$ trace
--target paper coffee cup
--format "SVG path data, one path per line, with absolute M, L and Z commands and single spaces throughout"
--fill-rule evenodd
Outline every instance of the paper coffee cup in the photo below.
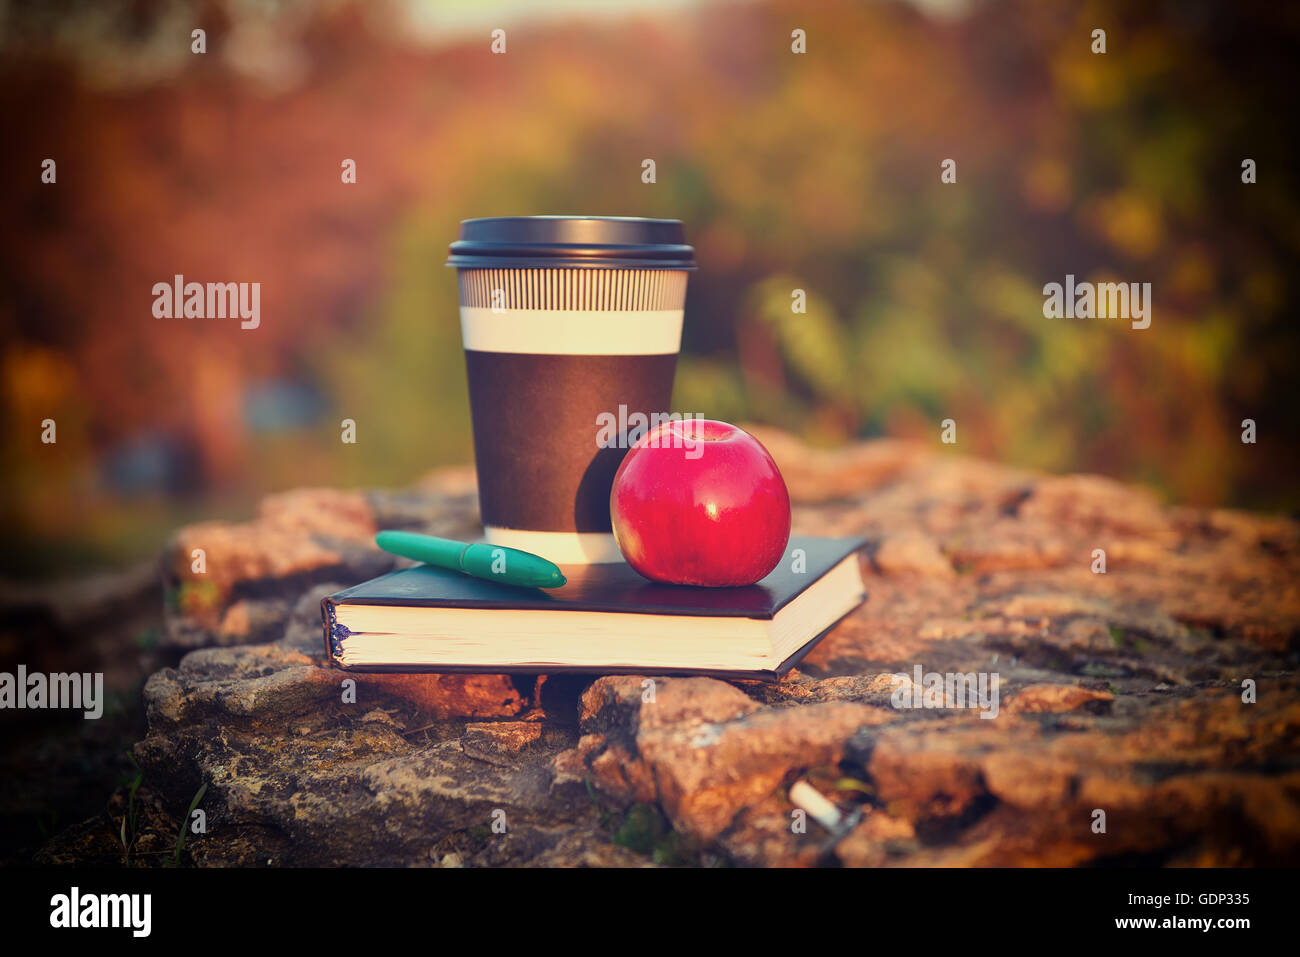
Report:
M 680 221 L 611 217 L 562 217 L 546 216 L 465 220 L 447 262 L 458 269 L 461 325 L 468 377 L 481 516 L 487 541 L 533 552 L 560 564 L 621 560 L 610 526 L 609 497 L 613 477 L 627 449 L 624 435 L 611 444 L 602 423 L 626 423 L 632 413 L 667 414 L 680 345 L 687 274 L 696 267 Z

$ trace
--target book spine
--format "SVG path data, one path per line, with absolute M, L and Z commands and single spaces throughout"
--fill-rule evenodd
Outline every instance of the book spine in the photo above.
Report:
M 327 661 L 337 667 L 342 667 L 340 660 L 342 649 L 342 642 L 350 633 L 346 627 L 339 624 L 335 616 L 335 604 L 329 597 L 322 599 L 321 608 L 323 627 L 324 650 Z

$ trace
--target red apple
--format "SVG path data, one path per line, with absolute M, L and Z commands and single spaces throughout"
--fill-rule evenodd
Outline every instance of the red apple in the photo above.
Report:
M 640 438 L 627 453 L 614 477 L 609 504 L 615 538 L 626 560 L 641 575 L 658 582 L 710 586 L 750 585 L 770 573 L 783 556 L 791 529 L 791 510 L 787 487 L 771 455 L 752 435 L 733 425 L 715 420 L 690 419 L 661 423 Z

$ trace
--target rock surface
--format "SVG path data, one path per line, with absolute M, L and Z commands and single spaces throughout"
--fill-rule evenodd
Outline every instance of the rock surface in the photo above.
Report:
M 166 591 L 163 647 L 185 648 L 245 644 L 279 639 L 302 589 L 326 581 L 360 582 L 394 569 L 396 560 L 373 547 L 373 535 L 380 528 L 420 528 L 430 533 L 461 539 L 477 533 L 475 484 L 472 471 L 449 468 L 406 493 L 350 492 L 328 489 L 302 489 L 266 497 L 256 518 L 243 523 L 203 522 L 178 530 L 162 558 Z
M 199 648 L 145 686 L 149 733 L 133 751 L 152 792 L 177 821 L 202 784 L 207 830 L 186 842 L 187 858 L 200 865 L 642 865 L 658 863 L 765 865 L 1300 864 L 1300 680 L 1295 673 L 1300 627 L 1300 524 L 1283 518 L 1163 507 L 1146 491 L 1093 476 L 1050 477 L 887 440 L 833 452 L 812 451 L 779 433 L 759 432 L 787 475 L 800 534 L 861 535 L 868 600 L 779 684 L 664 677 L 356 677 L 355 698 L 319 657 L 319 596 L 390 567 L 367 543 L 377 525 L 469 536 L 477 523 L 471 475 L 445 472 L 401 495 L 307 492 L 278 497 L 246 526 L 209 524 L 180 531 L 167 558 L 172 595 L 204 588 L 202 600 L 174 600 L 168 614 L 169 641 Z M 831 830 L 790 803 L 790 787 L 806 781 L 839 808 Z M 189 573 L 192 548 L 206 549 L 208 585 Z M 55 842 L 46 859 L 63 860 L 79 852 Z M 928 673 L 971 677 L 936 685 Z M 93 825 L 74 836 L 88 847 Z

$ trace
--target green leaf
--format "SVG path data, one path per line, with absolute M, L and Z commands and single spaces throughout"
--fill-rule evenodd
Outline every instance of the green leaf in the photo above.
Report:
M 184 845 L 186 831 L 191 817 L 207 790 L 206 781 L 199 789 L 192 800 L 180 826 L 173 862 L 173 866 L 179 866 L 181 853 Z

